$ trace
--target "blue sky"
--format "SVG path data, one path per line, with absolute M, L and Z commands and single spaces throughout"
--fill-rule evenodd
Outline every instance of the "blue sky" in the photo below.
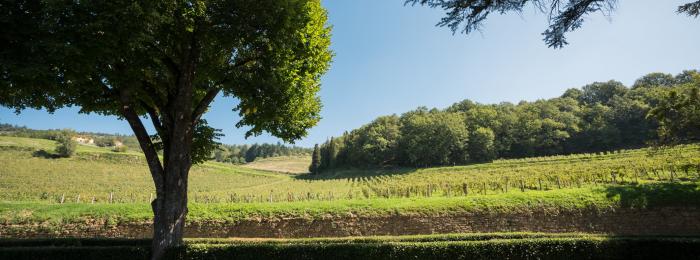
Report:
M 542 41 L 541 33 L 547 28 L 546 16 L 530 8 L 521 14 L 495 15 L 490 17 L 480 33 L 468 35 L 453 35 L 448 29 L 434 26 L 442 16 L 442 10 L 419 7 L 403 6 L 403 0 L 324 0 L 323 4 L 329 10 L 329 22 L 333 27 L 332 48 L 336 55 L 330 71 L 323 77 L 320 95 L 323 102 L 322 119 L 298 145 L 309 146 L 365 124 L 380 115 L 397 114 L 422 106 L 443 108 L 453 103 L 467 98 L 481 103 L 514 102 L 559 96 L 566 88 L 579 87 L 594 81 L 619 80 L 628 85 L 641 75 L 651 72 L 679 73 L 682 69 L 700 69 L 700 20 L 675 14 L 675 7 L 691 0 L 619 0 L 617 10 L 612 17 L 589 16 L 582 29 L 568 35 L 570 44 L 562 49 L 548 49 Z M 128 124 L 111 117 L 78 114 L 76 108 L 67 108 L 50 115 L 44 111 L 27 110 L 16 116 L 11 109 L 0 108 L 0 122 L 17 124 L 39 129 L 56 128 L 71 128 L 81 131 L 131 134 Z M 227 143 L 278 142 L 276 138 L 266 135 L 244 139 L 245 129 L 234 128 L 238 118 L 231 110 L 237 102 L 233 99 L 218 98 L 205 117 L 213 127 L 222 129 L 225 136 L 221 141 Z

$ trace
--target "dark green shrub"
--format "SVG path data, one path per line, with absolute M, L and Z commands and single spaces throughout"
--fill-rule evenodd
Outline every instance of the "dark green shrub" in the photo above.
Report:
M 250 243 L 207 245 L 190 245 L 171 257 L 178 259 L 331 259 L 335 260 L 350 259 L 420 259 L 424 260 L 437 259 L 565 259 L 569 260 L 586 259 L 694 259 L 700 252 L 700 243 L 696 240 L 674 239 L 623 239 L 546 238 L 536 239 L 477 241 L 412 242 L 376 243 L 331 243 L 309 244 L 259 243 Z
M 73 140 L 72 140 L 70 135 L 62 135 L 57 140 L 58 144 L 56 148 L 56 153 L 61 157 L 70 157 L 74 155 L 76 151 L 77 147 L 77 142 Z
M 167 259 L 331 259 L 335 260 L 352 259 L 480 259 L 565 259 L 569 260 L 588 259 L 696 259 L 700 252 L 700 238 L 657 238 L 653 237 L 631 238 L 573 236 L 541 234 L 532 235 L 524 234 L 513 235 L 459 235 L 437 236 L 433 240 L 426 237 L 410 238 L 404 241 L 401 237 L 391 238 L 343 239 L 317 239 L 259 242 L 233 242 L 229 240 L 205 239 L 187 240 L 188 245 L 169 251 Z M 4 240 L 0 239 L 0 259 L 148 259 L 150 240 L 111 239 L 54 239 Z
M 122 153 L 127 151 L 128 149 L 129 148 L 125 145 L 120 145 L 118 146 L 114 146 L 112 150 L 114 152 Z

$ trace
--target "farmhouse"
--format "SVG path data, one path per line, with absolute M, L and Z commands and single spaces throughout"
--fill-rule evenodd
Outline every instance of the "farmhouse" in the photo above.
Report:
M 75 136 L 71 138 L 71 139 L 79 143 L 84 144 L 94 145 L 94 139 L 90 137 L 84 136 Z

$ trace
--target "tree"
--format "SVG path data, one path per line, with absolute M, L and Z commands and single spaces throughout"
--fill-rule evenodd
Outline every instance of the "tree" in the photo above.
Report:
M 328 168 L 335 168 L 337 163 L 336 159 L 337 159 L 338 148 L 336 142 L 336 141 L 332 136 L 328 144 Z
M 666 143 L 689 142 L 700 140 L 700 75 L 697 75 L 694 83 L 687 84 L 679 91 L 671 91 L 668 95 L 666 99 L 650 111 L 649 117 L 654 118 L 659 121 L 659 127 L 658 134 L 662 142 Z
M 240 0 L 128 1 L 61 1 L 13 1 L 4 3 L 0 13 L 0 92 L 0 105 L 15 108 L 18 112 L 25 108 L 43 108 L 51 112 L 66 106 L 80 106 L 81 112 L 120 116 L 129 123 L 145 155 L 156 190 L 157 197 L 152 203 L 154 226 L 152 258 L 161 258 L 166 249 L 181 244 L 187 209 L 187 186 L 190 167 L 210 156 L 218 133 L 201 119 L 212 101 L 219 95 L 234 97 L 240 102 L 234 109 L 241 117 L 236 127 L 249 127 L 246 137 L 266 132 L 290 142 L 304 136 L 319 120 L 320 101 L 317 95 L 320 87 L 320 76 L 328 69 L 332 55 L 330 51 L 330 28 L 326 24 L 326 13 L 318 0 L 290 0 L 270 1 Z M 156 131 L 152 139 L 141 120 L 147 114 Z M 159 150 L 163 151 L 162 163 L 158 155 Z
M 65 157 L 67 158 L 72 156 L 75 154 L 77 147 L 77 143 L 76 141 L 72 139 L 72 135 L 68 132 L 66 132 L 58 137 L 57 141 L 58 143 L 56 149 L 56 153 L 61 157 Z
M 321 164 L 321 155 L 320 151 L 319 146 L 320 145 L 316 144 L 313 151 L 312 156 L 312 161 L 309 170 L 310 173 L 315 175 L 319 173 L 319 171 Z
M 127 151 L 128 149 L 129 148 L 125 145 L 120 145 L 118 146 L 114 146 L 112 149 L 113 152 L 122 153 Z
M 398 142 L 400 138 L 400 126 L 399 117 L 395 115 L 383 116 L 379 117 L 368 124 L 342 136 L 343 145 L 339 147 L 338 152 L 337 160 L 339 164 L 349 164 L 355 166 L 382 166 L 396 162 L 398 150 Z
M 669 87 L 676 84 L 676 79 L 671 74 L 663 73 L 655 72 L 657 73 L 650 73 L 636 80 L 633 85 L 632 89 L 643 87 L 656 87 L 658 86 Z
M 435 111 L 426 111 L 420 109 L 404 114 L 401 118 L 401 139 L 399 142 L 406 164 L 414 166 L 425 166 L 440 165 L 461 164 L 468 161 L 468 154 L 466 150 L 469 135 L 464 123 L 464 119 L 460 114 Z
M 459 31 L 466 34 L 479 30 L 489 14 L 494 13 L 504 14 L 510 12 L 521 13 L 529 4 L 544 13 L 548 13 L 549 28 L 542 33 L 545 42 L 549 47 L 560 48 L 567 44 L 565 34 L 581 27 L 586 16 L 595 13 L 601 13 L 608 16 L 615 8 L 618 0 L 521 0 L 499 1 L 467 0 L 406 0 L 404 4 L 418 5 L 444 9 L 446 14 L 436 26 L 447 26 L 455 33 Z M 677 12 L 686 14 L 697 18 L 700 14 L 700 1 L 695 1 L 677 7 Z
M 259 150 L 260 149 L 258 144 L 253 144 L 253 145 L 249 147 L 246 151 L 245 155 L 245 162 L 252 162 L 257 158 Z
M 597 82 L 587 85 L 582 88 L 582 93 L 578 100 L 583 103 L 588 105 L 591 104 L 599 103 L 607 105 L 611 100 L 615 96 L 621 96 L 625 94 L 628 90 L 621 82 L 611 80 L 607 82 Z
M 474 162 L 490 162 L 496 157 L 496 153 L 494 145 L 494 141 L 495 137 L 494 132 L 488 128 L 480 127 L 470 134 L 469 141 L 469 152 L 470 160 Z

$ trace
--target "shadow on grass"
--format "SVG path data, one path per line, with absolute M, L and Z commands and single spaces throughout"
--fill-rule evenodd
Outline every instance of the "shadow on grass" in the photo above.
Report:
M 325 171 L 317 175 L 305 174 L 295 175 L 294 178 L 300 180 L 314 181 L 327 180 L 346 180 L 359 181 L 364 178 L 367 179 L 371 179 L 383 176 L 387 176 L 407 174 L 417 171 L 415 168 L 382 168 L 378 169 L 337 169 Z
M 39 157 L 49 159 L 57 159 L 62 157 L 56 154 L 50 153 L 43 149 L 40 150 L 34 151 L 32 154 L 33 157 Z
M 691 206 L 700 207 L 700 190 L 697 183 L 661 183 L 606 187 L 605 190 L 608 198 L 620 197 L 619 198 L 622 207 L 637 208 L 649 208 L 675 206 Z

